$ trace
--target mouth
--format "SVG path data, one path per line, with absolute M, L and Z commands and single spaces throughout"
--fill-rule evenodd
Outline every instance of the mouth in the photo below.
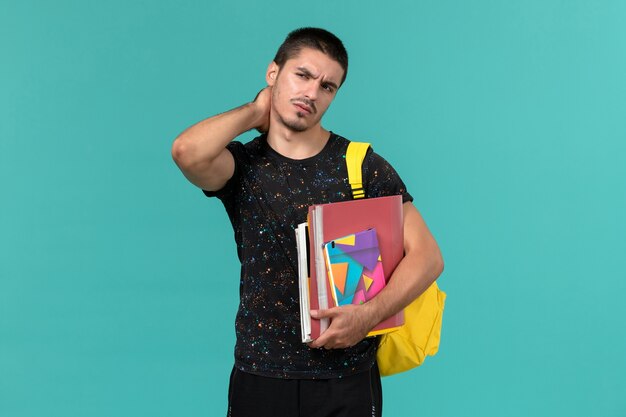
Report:
M 304 113 L 311 114 L 313 113 L 313 109 L 312 107 L 300 102 L 294 102 L 293 105 L 302 112 Z

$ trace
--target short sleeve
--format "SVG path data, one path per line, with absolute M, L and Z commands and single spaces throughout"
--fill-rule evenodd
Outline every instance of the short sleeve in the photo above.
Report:
M 233 156 L 235 167 L 233 175 L 220 190 L 212 191 L 202 190 L 206 197 L 216 197 L 222 200 L 226 199 L 233 194 L 237 184 L 238 184 L 241 170 L 241 154 L 244 148 L 243 144 L 238 141 L 231 141 L 225 148 L 230 151 Z
M 394 168 L 382 157 L 373 151 L 370 146 L 364 162 L 364 176 L 366 192 L 367 197 L 371 198 L 395 195 L 402 195 L 403 199 L 403 203 L 413 201 L 412 195 L 408 192 L 404 183 Z

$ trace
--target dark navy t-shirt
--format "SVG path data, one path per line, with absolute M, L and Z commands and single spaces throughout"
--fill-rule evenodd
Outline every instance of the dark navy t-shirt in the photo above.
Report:
M 348 349 L 312 349 L 301 341 L 295 227 L 307 219 L 308 207 L 315 204 L 352 200 L 345 159 L 348 140 L 331 132 L 329 140 L 321 152 L 310 158 L 295 160 L 280 155 L 267 144 L 266 135 L 261 135 L 245 145 L 235 140 L 227 145 L 235 160 L 234 175 L 221 190 L 215 192 L 203 191 L 209 197 L 215 196 L 222 201 L 232 224 L 241 266 L 240 287 L 240 303 L 236 319 L 235 365 L 242 371 L 271 377 L 290 378 L 334 378 L 359 372 L 370 368 L 374 362 L 378 339 L 369 337 Z M 395 170 L 370 148 L 363 163 L 363 179 L 367 198 L 401 194 L 404 202 L 413 200 Z

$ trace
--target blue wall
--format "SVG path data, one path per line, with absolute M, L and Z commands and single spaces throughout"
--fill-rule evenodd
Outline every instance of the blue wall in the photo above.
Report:
M 385 416 L 624 416 L 626 372 L 624 322 L 626 207 L 626 3 L 621 1 L 412 1 L 381 3 L 355 0 L 340 2 L 121 2 L 39 1 L 3 2 L 0 24 L 0 415 L 9 417 L 190 416 L 224 415 L 234 336 L 233 324 L 238 292 L 238 268 L 231 228 L 220 202 L 207 199 L 183 178 L 170 158 L 171 141 L 189 124 L 249 101 L 263 85 L 265 68 L 288 31 L 299 26 L 323 26 L 342 37 L 351 56 L 350 75 L 325 118 L 325 126 L 350 138 L 368 141 L 399 170 L 444 253 L 447 267 L 439 282 L 448 295 L 440 353 L 414 372 L 384 379 Z

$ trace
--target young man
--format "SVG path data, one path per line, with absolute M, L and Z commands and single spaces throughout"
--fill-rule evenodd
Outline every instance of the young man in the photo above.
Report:
M 404 216 L 405 256 L 392 275 L 386 288 L 368 303 L 312 312 L 314 318 L 330 317 L 331 325 L 319 338 L 308 345 L 300 342 L 297 260 L 294 228 L 305 220 L 309 205 L 352 199 L 344 158 L 348 140 L 322 127 L 321 120 L 346 77 L 348 65 L 347 54 L 340 40 L 324 29 L 304 28 L 291 32 L 267 68 L 266 86 L 252 102 L 202 121 L 185 130 L 174 142 L 172 154 L 184 175 L 207 195 L 221 199 L 233 225 L 239 258 L 241 262 L 240 304 L 236 320 L 235 362 L 229 387 L 229 416 L 381 416 L 382 397 L 375 357 L 378 339 L 364 337 L 376 324 L 402 309 L 426 289 L 442 273 L 443 263 L 439 250 L 397 172 L 370 148 L 362 165 L 367 198 L 402 194 Z M 245 145 L 232 139 L 254 128 L 264 133 Z

